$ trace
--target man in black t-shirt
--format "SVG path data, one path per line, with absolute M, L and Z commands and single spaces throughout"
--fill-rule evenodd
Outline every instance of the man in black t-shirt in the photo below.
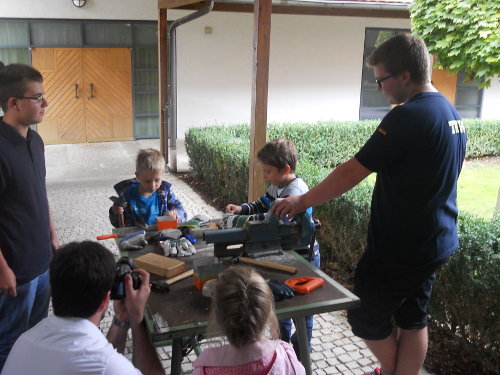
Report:
M 42 75 L 30 66 L 19 64 L 10 64 L 0 69 L 0 105 L 5 115 L 0 118 L 0 373 L 11 347 L 19 336 L 47 316 L 50 294 L 48 268 L 52 253 L 59 245 L 53 222 L 50 215 L 45 182 L 44 144 L 41 138 L 29 125 L 41 123 L 48 104 L 44 95 Z
M 380 45 L 368 59 L 368 65 L 373 68 L 379 90 L 395 107 L 387 114 L 368 141 L 354 157 L 338 166 L 329 176 L 306 194 L 288 198 L 276 204 L 273 210 L 278 216 L 293 215 L 341 195 L 356 185 L 374 171 L 377 175 L 372 200 L 367 247 L 358 264 L 355 272 L 354 293 L 360 297 L 361 307 L 349 311 L 348 316 L 353 332 L 364 340 L 382 365 L 371 374 L 380 375 L 417 375 L 424 361 L 428 345 L 427 328 L 427 307 L 436 270 L 458 247 L 456 193 L 457 181 L 465 155 L 466 137 L 463 121 L 450 103 L 433 86 L 430 80 L 431 58 L 423 41 L 407 34 L 394 37 Z

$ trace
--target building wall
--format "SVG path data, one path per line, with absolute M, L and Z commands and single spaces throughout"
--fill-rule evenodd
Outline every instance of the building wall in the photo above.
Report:
M 358 120 L 359 114 L 362 62 L 365 27 L 410 28 L 409 20 L 322 16 L 273 15 L 271 23 L 271 48 L 269 82 L 268 122 L 338 120 Z M 208 124 L 226 124 L 250 122 L 253 48 L 253 14 L 214 12 L 180 27 L 177 31 L 178 65 L 178 137 L 182 138 L 185 130 L 192 126 L 200 126 Z M 211 34 L 205 34 L 205 27 L 211 28 Z M 179 17 L 186 13 L 178 11 L 175 16 Z
M 56 18 L 79 19 L 104 19 L 153 20 L 157 20 L 157 0 L 88 0 L 84 7 L 78 8 L 73 5 L 72 0 L 17 0 L 13 1 L 3 0 L 0 3 L 0 17 L 13 18 Z
M 338 120 L 357 120 L 359 115 L 362 61 L 365 27 L 388 28 L 410 28 L 410 20 L 349 17 L 281 15 L 272 15 L 269 90 L 268 122 Z M 189 127 L 210 124 L 250 123 L 253 47 L 253 14 L 213 12 L 201 18 L 181 26 L 177 29 L 178 68 L 178 137 L 182 138 Z M 71 0 L 47 0 L 43 1 L 17 0 L 6 5 L 3 0 L 0 5 L 0 16 L 10 18 L 126 19 L 131 20 L 157 20 L 157 0 L 108 0 L 104 1 L 88 0 L 83 8 L 74 7 Z M 484 91 L 482 118 L 500 118 L 500 110 L 497 104 L 500 97 L 500 82 L 496 78 L 492 83 L 492 87 Z M 168 11 L 170 21 L 190 13 L 189 11 Z
M 491 85 L 489 88 L 484 90 L 482 108 L 481 118 L 486 119 L 500 119 L 500 78 L 496 77 L 491 80 Z

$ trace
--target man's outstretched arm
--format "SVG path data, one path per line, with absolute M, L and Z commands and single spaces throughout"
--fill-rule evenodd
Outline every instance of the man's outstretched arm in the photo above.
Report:
M 347 161 L 341 164 L 337 167 L 320 183 L 305 194 L 297 196 L 291 196 L 278 202 L 272 207 L 271 212 L 274 212 L 276 216 L 282 218 L 286 216 L 292 217 L 299 213 L 304 211 L 309 207 L 313 207 L 342 195 L 358 184 L 372 172 L 366 168 L 353 157 Z

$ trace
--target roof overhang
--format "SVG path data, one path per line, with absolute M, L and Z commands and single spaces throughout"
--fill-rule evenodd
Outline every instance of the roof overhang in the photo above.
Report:
M 362 0 L 356 1 L 318 0 L 272 0 L 272 14 L 279 14 L 321 15 L 340 16 L 348 16 L 390 18 L 409 18 L 409 8 L 412 1 L 408 0 L 393 1 L 389 0 L 374 1 Z M 253 13 L 254 9 L 254 0 L 215 0 L 213 11 L 240 12 Z M 205 6 L 206 1 L 192 0 L 159 0 L 159 8 L 170 9 L 182 9 L 195 10 L 200 9 Z

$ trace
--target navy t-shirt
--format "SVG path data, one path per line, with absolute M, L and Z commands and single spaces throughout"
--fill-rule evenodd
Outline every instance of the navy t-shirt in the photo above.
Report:
M 371 137 L 354 157 L 366 168 L 378 173 L 372 199 L 371 214 L 368 233 L 367 255 L 389 264 L 404 266 L 417 266 L 444 259 L 458 248 L 458 240 L 456 222 L 458 212 L 456 202 L 457 180 L 462 167 L 466 149 L 466 136 L 464 124 L 457 112 L 444 96 L 436 92 L 417 94 L 410 102 L 394 108 L 387 114 Z
M 26 139 L 0 118 L 0 248 L 4 257 L 16 276 L 17 283 L 22 284 L 31 280 L 47 270 L 52 254 L 50 235 L 50 226 L 45 179 L 45 169 L 44 146 L 41 137 L 29 128 Z

